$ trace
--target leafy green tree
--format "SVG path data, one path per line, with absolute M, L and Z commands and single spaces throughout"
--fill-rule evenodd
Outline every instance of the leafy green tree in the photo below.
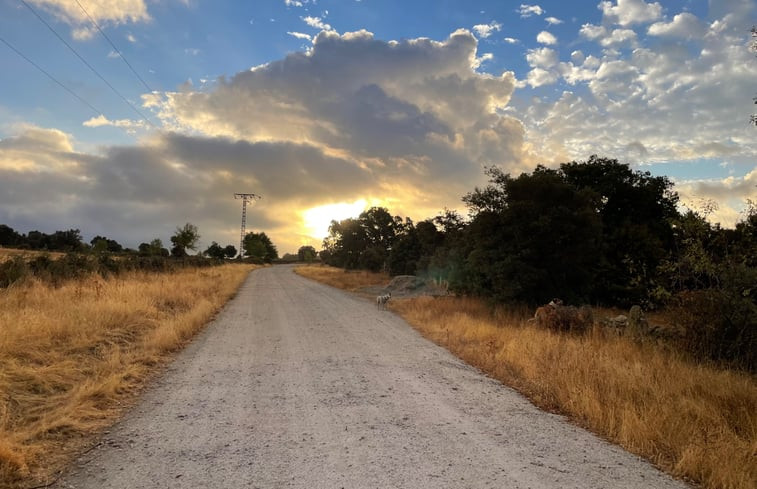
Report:
M 149 243 L 141 243 L 138 248 L 139 254 L 145 256 L 162 256 L 167 257 L 170 255 L 169 250 L 164 247 L 161 239 L 155 238 Z
M 14 229 L 4 224 L 0 224 L 0 246 L 9 247 L 14 247 L 22 245 L 24 241 L 24 236 L 15 231 Z
M 170 239 L 173 245 L 170 253 L 174 256 L 180 257 L 187 256 L 187 249 L 195 250 L 200 237 L 197 226 L 187 222 L 183 227 L 177 227 L 175 233 Z
M 258 233 L 251 232 L 246 235 L 243 242 L 245 253 L 245 255 L 250 257 L 258 261 L 270 263 L 274 260 L 278 259 L 278 252 L 275 246 L 270 239 L 264 232 Z
M 340 221 L 332 221 L 329 231 L 329 236 L 324 240 L 323 247 L 329 264 L 349 269 L 364 268 L 377 271 L 383 267 L 395 239 L 404 226 L 402 220 L 399 216 L 392 216 L 387 209 L 379 207 L 373 207 L 361 213 L 359 217 L 355 219 L 351 218 Z
M 232 245 L 227 245 L 224 249 L 224 256 L 227 258 L 233 258 L 237 256 L 237 249 Z
M 111 252 L 118 253 L 123 251 L 123 246 L 116 241 L 99 235 L 93 238 L 90 242 L 92 246 L 94 251 L 99 252 Z
M 587 162 L 563 163 L 559 169 L 566 182 L 588 195 L 594 209 L 601 219 L 601 249 L 597 257 L 599 267 L 596 278 L 595 298 L 603 302 L 625 305 L 646 299 L 647 292 L 656 286 L 658 267 L 667 256 L 673 242 L 672 221 L 678 217 L 677 207 L 678 197 L 672 189 L 674 184 L 666 177 L 654 177 L 648 172 L 633 171 L 627 164 L 621 164 L 616 159 L 603 158 L 592 155 Z
M 204 251 L 204 254 L 209 257 L 220 260 L 224 259 L 226 255 L 224 248 L 220 246 L 217 242 L 213 241 L 209 247 Z
M 309 263 L 313 262 L 317 256 L 317 252 L 313 246 L 308 245 L 306 246 L 301 246 L 298 250 L 297 256 L 299 261 Z
M 462 198 L 471 211 L 472 219 L 464 234 L 465 275 L 462 284 L 468 291 L 504 301 L 544 302 L 553 297 L 561 297 L 572 302 L 585 301 L 590 297 L 601 236 L 601 223 L 593 206 L 590 194 L 565 182 L 560 172 L 540 166 L 531 174 L 523 173 L 516 179 L 496 168 L 488 168 L 490 183 L 485 189 L 476 189 Z

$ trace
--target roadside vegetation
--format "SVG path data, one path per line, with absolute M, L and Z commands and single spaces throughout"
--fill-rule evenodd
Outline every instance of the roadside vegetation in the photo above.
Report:
M 320 254 L 323 263 L 351 270 L 387 271 L 391 275 L 412 274 L 448 284 L 449 290 L 455 294 L 481 298 L 492 303 L 535 307 L 560 297 L 566 304 L 616 307 L 626 310 L 637 304 L 647 311 L 667 311 L 677 319 L 678 347 L 696 359 L 757 373 L 757 202 L 747 201 L 741 220 L 731 230 L 707 221 L 715 203 L 702 201 L 695 209 L 681 208 L 671 180 L 636 171 L 615 160 L 593 156 L 588 161 L 564 163 L 557 170 L 539 166 L 533 172 L 512 176 L 495 167 L 486 170 L 491 182 L 485 188 L 476 188 L 462 198 L 470 213 L 465 218 L 452 211 L 415 223 L 375 206 L 356 218 L 333 222 Z
M 98 274 L 89 274 L 57 284 L 33 278 L 0 290 L 0 487 L 25 487 L 49 481 L 66 460 L 88 443 L 87 436 L 110 424 L 128 404 L 152 373 L 175 351 L 181 348 L 219 309 L 236 291 L 253 266 L 229 264 L 210 268 L 186 267 L 160 273 L 129 271 L 107 279 Z
M 298 274 L 333 287 L 355 292 L 362 288 L 387 283 L 390 278 L 387 273 L 366 271 L 364 270 L 345 270 L 335 267 L 319 265 L 305 265 L 296 267 L 294 271 Z
M 0 225 L 0 246 L 17 248 L 0 248 L 0 487 L 25 488 L 48 484 L 65 462 L 91 442 L 90 436 L 112 423 L 145 384 L 146 380 L 176 351 L 185 345 L 235 293 L 244 278 L 257 266 L 249 262 L 275 257 L 275 246 L 266 238 L 264 250 L 269 256 L 258 256 L 246 249 L 246 260 L 226 261 L 238 253 L 232 245 L 222 247 L 214 242 L 205 252 L 194 255 L 200 235 L 197 227 L 189 223 L 175 229 L 170 252 L 158 238 L 141 244 L 133 251 L 106 237 L 97 236 L 85 244 L 78 229 L 47 234 L 35 230 L 23 235 L 6 225 Z
M 623 336 L 610 336 L 598 325 L 580 335 L 562 333 L 540 328 L 530 323 L 531 309 L 526 306 L 496 305 L 482 298 L 449 296 L 390 300 L 389 306 L 426 337 L 493 377 L 518 390 L 543 409 L 568 416 L 572 421 L 645 458 L 672 475 L 708 488 L 754 488 L 757 484 L 757 466 L 753 462 L 757 445 L 757 383 L 751 374 L 697 363 L 668 344 L 655 340 L 636 340 Z M 359 283 L 352 277 L 359 276 L 334 267 L 311 265 L 296 268 L 300 275 L 346 290 L 388 284 L 389 278 L 383 273 L 361 272 Z
M 323 263 L 347 270 L 387 271 L 390 276 L 413 275 L 448 286 L 451 297 L 403 299 L 393 297 L 389 305 L 423 334 L 484 371 L 523 392 L 540 407 L 565 414 L 576 422 L 646 458 L 671 474 L 710 488 L 757 488 L 757 285 L 757 202 L 747 201 L 741 218 L 732 229 L 709 221 L 716 204 L 706 201 L 681 206 L 671 180 L 635 170 L 613 159 L 592 156 L 586 161 L 564 163 L 554 170 L 540 165 L 531 172 L 513 176 L 495 167 L 486 170 L 490 183 L 463 196 L 468 216 L 449 211 L 417 223 L 380 208 L 370 208 L 356 218 L 333 222 L 320 254 Z M 340 282 L 340 273 L 304 269 L 300 273 L 347 289 L 355 286 Z M 581 305 L 590 305 L 594 312 L 575 329 L 572 317 L 588 310 Z M 551 302 L 558 305 L 539 308 L 540 317 L 557 321 L 527 322 L 536 308 Z M 385 286 L 388 281 L 375 274 L 372 278 Z

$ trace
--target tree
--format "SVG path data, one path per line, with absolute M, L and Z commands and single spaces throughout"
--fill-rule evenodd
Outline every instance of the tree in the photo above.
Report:
M 349 218 L 342 221 L 332 221 L 329 231 L 329 236 L 324 240 L 323 245 L 329 264 L 349 269 L 362 268 L 377 271 L 384 267 L 390 250 L 399 233 L 405 226 L 399 216 L 391 216 L 387 209 L 379 207 L 373 207 L 361 213 L 357 219 Z
M 314 247 L 309 245 L 307 246 L 301 246 L 298 251 L 297 256 L 299 261 L 309 263 L 313 262 L 317 258 L 317 253 Z
M 113 252 L 117 253 L 123 251 L 123 247 L 117 241 L 98 235 L 93 238 L 90 242 L 93 248 L 97 252 Z
M 163 244 L 161 239 L 155 238 L 149 243 L 141 243 L 138 248 L 139 254 L 145 256 L 161 256 L 168 257 L 169 253 L 168 249 L 164 248 Z
M 600 216 L 602 228 L 601 253 L 596 256 L 599 267 L 596 279 L 595 299 L 613 304 L 626 305 L 646 299 L 647 292 L 655 287 L 658 267 L 666 257 L 673 243 L 673 233 L 671 224 L 678 215 L 677 207 L 678 197 L 672 189 L 674 184 L 666 177 L 654 177 L 648 172 L 633 171 L 627 164 L 621 164 L 616 159 L 603 158 L 592 155 L 587 162 L 575 162 L 565 163 L 560 166 L 560 172 L 565 181 L 580 191 L 586 192 L 596 213 Z
M 462 199 L 470 208 L 472 219 L 458 245 L 463 248 L 458 256 L 465 256 L 464 272 L 460 285 L 467 291 L 505 301 L 520 301 L 536 304 L 558 296 L 573 303 L 588 300 L 591 292 L 601 234 L 601 223 L 592 203 L 590 193 L 578 189 L 566 182 L 560 172 L 540 166 L 531 174 L 523 173 L 516 179 L 494 167 L 487 170 L 491 183 L 484 189 L 476 189 Z
M 170 239 L 173 245 L 171 251 L 171 255 L 180 257 L 187 256 L 186 249 L 196 250 L 197 243 L 200 237 L 197 226 L 187 222 L 183 227 L 177 227 L 174 235 Z
M 224 249 L 224 254 L 226 258 L 233 258 L 237 256 L 237 249 L 232 245 L 227 245 Z
M 14 247 L 22 245 L 24 241 L 24 237 L 12 228 L 4 224 L 0 224 L 0 246 L 9 247 Z
M 220 246 L 217 242 L 213 241 L 211 244 L 204 252 L 205 255 L 215 259 L 221 260 L 225 258 L 225 249 Z
M 269 263 L 278 258 L 278 253 L 276 248 L 270 239 L 264 232 L 258 233 L 251 232 L 246 235 L 243 241 L 245 255 L 250 257 L 257 261 L 265 262 Z

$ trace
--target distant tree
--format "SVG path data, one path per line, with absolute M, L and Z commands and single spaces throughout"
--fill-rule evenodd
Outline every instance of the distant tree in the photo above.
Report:
M 405 225 L 399 216 L 391 216 L 387 209 L 380 207 L 373 207 L 361 213 L 357 219 L 351 218 L 340 221 L 332 221 L 329 231 L 329 236 L 324 240 L 323 247 L 330 264 L 348 269 L 361 268 L 377 271 L 384 266 L 390 250 L 395 240 Z
M 162 256 L 166 257 L 169 256 L 169 250 L 164 247 L 161 239 L 155 238 L 149 243 L 141 243 L 138 248 L 139 254 L 145 256 Z
M 24 236 L 15 231 L 14 229 L 4 224 L 0 224 L 0 246 L 9 247 L 14 247 L 22 245 L 24 241 Z
M 174 235 L 170 238 L 173 245 L 171 251 L 171 255 L 180 257 L 187 256 L 187 249 L 196 250 L 197 243 L 200 237 L 198 229 L 196 226 L 190 223 L 186 223 L 183 227 L 177 227 Z
M 66 252 L 81 251 L 84 247 L 80 231 L 77 229 L 70 229 L 66 231 L 56 231 L 50 235 L 46 235 L 43 239 L 46 243 L 45 248 L 51 251 L 59 251 Z
M 99 252 L 113 252 L 117 253 L 123 251 L 123 247 L 117 241 L 98 235 L 93 238 L 90 242 L 92 246 L 94 251 Z
M 217 242 L 213 241 L 209 247 L 204 251 L 204 254 L 209 257 L 220 260 L 224 259 L 226 255 L 225 249 L 220 246 Z
M 309 245 L 307 246 L 301 246 L 298 251 L 297 256 L 298 260 L 302 262 L 310 263 L 314 261 L 317 257 L 317 253 L 314 247 Z
M 250 257 L 256 260 L 269 263 L 278 258 L 278 253 L 276 248 L 270 239 L 264 232 L 258 233 L 251 232 L 246 235 L 243 241 L 245 255 Z
M 227 245 L 224 249 L 224 256 L 227 258 L 233 258 L 237 256 L 237 249 L 232 245 Z

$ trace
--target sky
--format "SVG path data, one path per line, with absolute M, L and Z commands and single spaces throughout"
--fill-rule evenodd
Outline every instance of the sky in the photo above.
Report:
M 242 204 L 233 193 L 254 193 L 263 197 L 248 208 L 247 231 L 265 231 L 283 254 L 309 244 L 319 249 L 330 220 L 353 216 L 375 204 L 418 221 L 450 208 L 466 213 L 460 197 L 487 181 L 483 169 L 495 165 L 514 175 L 563 162 L 587 160 L 591 154 L 615 158 L 637 170 L 670 177 L 685 207 L 702 210 L 708 200 L 717 204 L 709 219 L 730 227 L 741 218 L 747 199 L 757 200 L 757 128 L 748 124 L 757 90 L 757 56 L 749 50 L 751 25 L 757 24 L 757 0 L 575 0 L 511 1 L 395 0 L 0 0 L 0 222 L 22 232 L 79 228 L 87 241 L 100 234 L 132 247 L 159 237 L 167 244 L 176 227 L 190 221 L 200 229 L 202 250 L 215 241 L 238 246 Z

